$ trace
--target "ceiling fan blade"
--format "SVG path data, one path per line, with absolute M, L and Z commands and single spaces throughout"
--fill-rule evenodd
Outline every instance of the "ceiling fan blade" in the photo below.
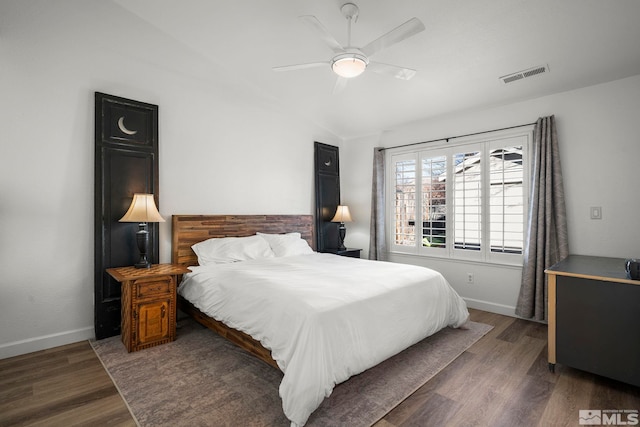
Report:
M 417 72 L 416 70 L 401 67 L 382 63 L 374 62 L 369 62 L 367 69 L 379 74 L 393 77 L 404 80 L 409 80 L 414 77 Z
M 360 49 L 362 53 L 369 57 L 382 50 L 390 46 L 406 39 L 425 30 L 424 24 L 417 18 L 413 18 L 404 23 Z
M 332 94 L 337 94 L 343 91 L 345 88 L 347 84 L 348 79 L 343 77 L 337 76 L 337 78 L 333 89 Z
M 344 52 L 344 49 L 328 31 L 323 25 L 315 16 L 309 15 L 300 16 L 300 19 L 312 27 L 321 38 L 334 53 L 340 53 Z
M 309 68 L 313 68 L 323 66 L 327 66 L 330 64 L 327 62 L 315 62 L 311 63 L 297 64 L 292 65 L 272 67 L 273 71 L 289 71 Z

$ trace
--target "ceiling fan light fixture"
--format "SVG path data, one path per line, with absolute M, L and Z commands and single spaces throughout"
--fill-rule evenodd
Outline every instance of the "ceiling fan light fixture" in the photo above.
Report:
M 332 70 L 339 76 L 346 78 L 353 78 L 363 73 L 368 65 L 368 59 L 364 55 L 357 53 L 347 53 L 338 55 L 332 59 L 331 66 Z

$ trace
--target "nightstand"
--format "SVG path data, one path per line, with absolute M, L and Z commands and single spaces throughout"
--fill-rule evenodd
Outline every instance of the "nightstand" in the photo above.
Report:
M 110 268 L 105 271 L 121 284 L 121 333 L 122 341 L 129 352 L 135 351 L 169 342 L 175 340 L 176 334 L 176 296 L 177 276 L 189 272 L 188 268 L 174 264 L 155 264 L 148 268 L 123 267 L 115 268 Z
M 362 249 L 346 248 L 345 250 L 335 249 L 326 249 L 321 252 L 329 253 L 332 253 L 337 255 L 356 258 L 360 258 L 360 253 Z

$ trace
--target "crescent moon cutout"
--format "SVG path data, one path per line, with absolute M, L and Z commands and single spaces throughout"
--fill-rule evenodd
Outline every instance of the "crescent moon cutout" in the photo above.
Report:
M 118 119 L 118 126 L 120 130 L 124 133 L 128 135 L 134 135 L 138 132 L 134 130 L 134 131 L 127 129 L 124 124 L 124 116 L 123 116 Z

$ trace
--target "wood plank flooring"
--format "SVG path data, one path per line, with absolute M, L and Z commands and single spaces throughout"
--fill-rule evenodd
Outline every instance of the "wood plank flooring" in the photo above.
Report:
M 548 371 L 546 356 L 546 325 L 477 310 L 470 310 L 472 320 L 494 325 L 494 329 L 377 423 L 374 427 L 443 426 L 520 426 L 525 427 L 578 426 L 578 409 L 640 409 L 640 388 L 628 385 L 559 365 L 554 375 Z M 73 344 L 0 361 L 0 426 L 136 426 L 135 422 L 111 380 L 87 342 Z
M 7 359 L 0 360 L 0 426 L 65 426 L 118 426 L 125 427 L 137 426 L 125 403 L 88 342 L 77 343 Z
M 604 378 L 558 364 L 554 373 L 549 372 L 547 360 L 547 325 L 476 310 L 470 310 L 472 320 L 493 325 L 494 329 L 377 423 L 375 427 L 444 426 L 479 426 L 504 427 L 523 426 L 538 427 L 579 425 L 578 413 L 579 409 L 620 410 L 631 409 L 640 410 L 640 388 Z

